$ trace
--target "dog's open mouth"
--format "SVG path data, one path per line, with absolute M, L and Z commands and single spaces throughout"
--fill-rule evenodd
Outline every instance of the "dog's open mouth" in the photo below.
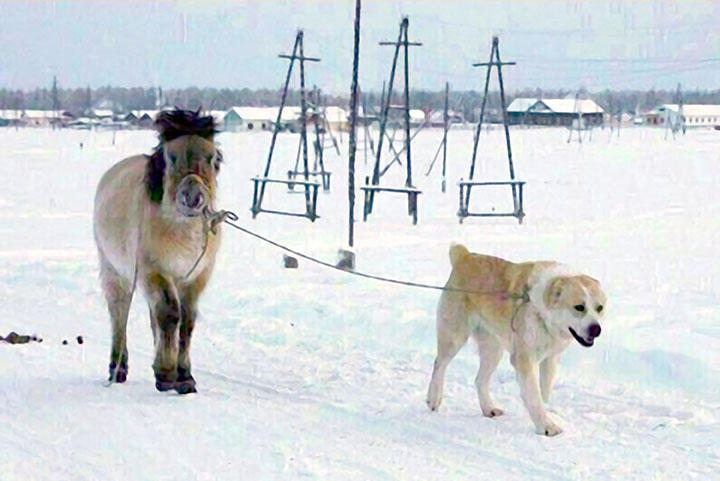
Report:
M 576 341 L 585 347 L 590 347 L 594 344 L 594 340 L 588 341 L 578 335 L 572 327 L 569 327 L 569 330 Z

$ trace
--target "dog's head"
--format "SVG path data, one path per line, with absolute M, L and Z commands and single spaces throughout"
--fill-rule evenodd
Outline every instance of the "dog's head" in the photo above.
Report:
M 213 140 L 216 130 L 212 116 L 201 117 L 198 112 L 177 109 L 172 111 L 160 112 L 155 123 L 160 135 L 160 143 L 149 160 L 146 175 L 147 192 L 152 203 L 172 205 L 181 216 L 192 217 L 201 214 L 204 208 L 210 205 L 215 197 L 217 177 L 222 157 Z
M 586 347 L 590 347 L 601 332 L 600 322 L 604 317 L 607 299 L 598 281 L 586 275 L 573 275 L 571 276 L 558 276 L 553 278 L 548 282 L 544 295 L 544 302 L 550 314 L 550 321 L 562 336 L 573 337 L 577 342 Z

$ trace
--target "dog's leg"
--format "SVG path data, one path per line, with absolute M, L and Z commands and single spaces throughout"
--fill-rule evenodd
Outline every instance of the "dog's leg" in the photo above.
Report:
M 481 408 L 484 415 L 488 417 L 494 417 L 502 415 L 503 411 L 495 406 L 489 392 L 489 383 L 492 373 L 494 372 L 502 357 L 502 348 L 495 337 L 486 331 L 481 326 L 473 332 L 473 336 L 477 343 L 479 352 L 480 362 L 479 370 L 475 379 L 475 384 Z
M 102 253 L 100 253 L 100 276 L 105 297 L 107 302 L 112 324 L 112 342 L 109 369 L 109 381 L 121 383 L 126 382 L 128 369 L 128 358 L 126 329 L 129 309 L 133 294 L 133 284 L 121 276 L 117 272 L 110 264 Z
M 200 293 L 204 290 L 210 275 L 210 268 L 201 273 L 195 281 L 190 285 L 181 290 L 181 310 L 182 314 L 179 331 L 179 348 L 177 362 L 177 379 L 175 390 L 180 394 L 196 393 L 196 382 L 191 372 L 190 350 L 192 333 L 197 315 L 197 304 Z
M 529 359 L 526 353 L 516 351 L 511 356 L 511 362 L 515 368 L 520 388 L 522 398 L 525 406 L 529 413 L 531 418 L 535 425 L 537 434 L 549 436 L 554 436 L 561 433 L 562 429 L 555 424 L 550 420 L 544 407 L 541 396 L 537 373 L 537 365 Z
M 540 369 L 540 386 L 542 397 L 545 403 L 550 401 L 559 359 L 559 355 L 548 356 L 541 364 Z
M 433 370 L 426 401 L 429 408 L 434 411 L 438 409 L 442 401 L 445 370 L 451 361 L 467 341 L 470 331 L 462 297 L 457 293 L 448 293 L 447 291 L 442 294 L 437 316 L 437 356 L 435 360 Z
M 156 388 L 160 391 L 166 391 L 174 388 L 177 377 L 177 367 L 178 345 L 177 337 L 181 314 L 181 308 L 177 291 L 173 283 L 156 272 L 145 277 L 145 289 L 148 295 L 155 345 L 155 359 L 153 365 L 156 381 Z

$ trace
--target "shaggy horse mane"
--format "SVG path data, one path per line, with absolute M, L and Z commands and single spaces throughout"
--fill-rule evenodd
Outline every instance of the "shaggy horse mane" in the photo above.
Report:
M 200 116 L 200 110 L 195 111 L 177 108 L 173 110 L 160 112 L 156 117 L 154 125 L 159 134 L 159 143 L 149 157 L 146 170 L 146 187 L 150 200 L 155 203 L 161 203 L 164 194 L 163 181 L 165 168 L 165 164 L 163 144 L 185 135 L 196 135 L 209 140 L 213 140 L 214 134 L 217 133 L 215 121 L 212 116 Z M 218 150 L 218 160 L 223 159 Z

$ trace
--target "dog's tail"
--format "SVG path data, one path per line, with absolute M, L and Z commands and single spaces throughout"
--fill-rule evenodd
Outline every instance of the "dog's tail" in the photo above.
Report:
M 450 257 L 451 265 L 454 266 L 462 259 L 469 254 L 468 249 L 464 246 L 457 243 L 453 243 L 450 247 L 449 253 Z

